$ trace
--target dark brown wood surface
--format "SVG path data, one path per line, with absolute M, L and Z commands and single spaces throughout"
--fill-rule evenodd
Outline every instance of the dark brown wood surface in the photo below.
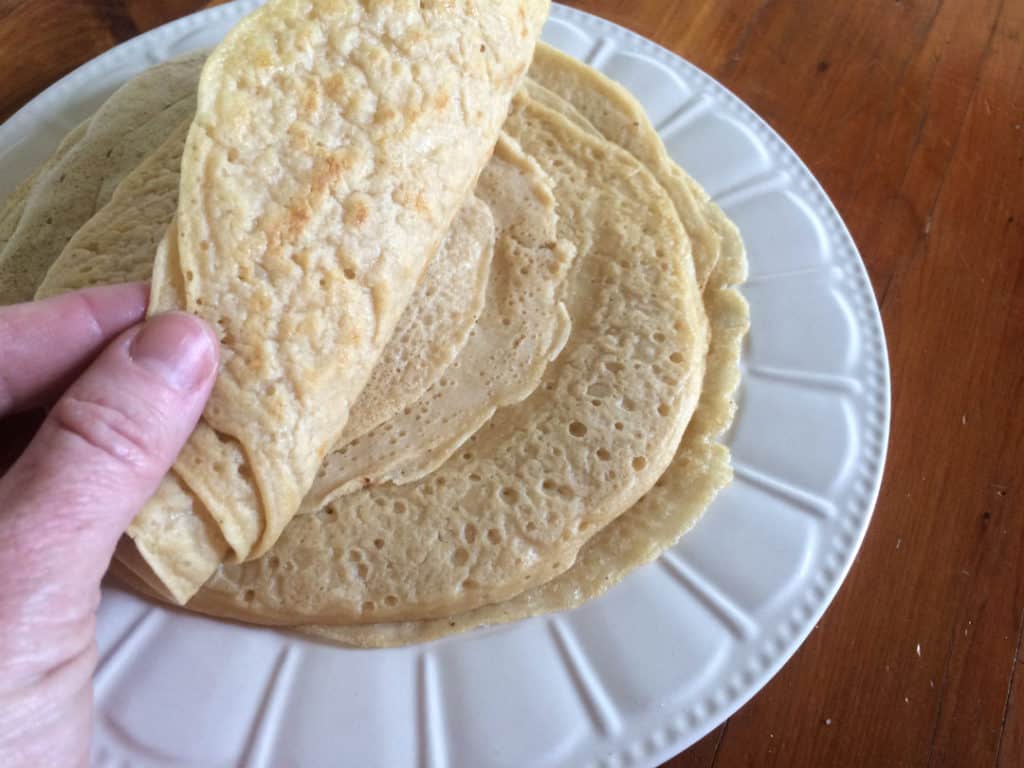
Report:
M 697 745 L 668 763 L 674 768 L 745 766 L 977 766 L 1012 768 L 1024 765 L 1024 364 L 1024 2 L 1017 0 L 599 0 L 570 3 L 625 25 L 681 54 L 723 82 L 777 129 L 821 180 L 850 227 L 868 266 L 888 335 L 894 388 L 892 437 L 882 495 L 862 551 L 835 602 L 799 652 L 755 699 Z M 70 69 L 139 32 L 210 4 L 193 0 L 0 0 L 0 120 Z

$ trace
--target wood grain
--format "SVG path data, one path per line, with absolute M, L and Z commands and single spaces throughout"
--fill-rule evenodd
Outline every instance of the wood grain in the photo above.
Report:
M 674 50 L 715 76 L 766 118 L 805 160 L 837 204 L 860 247 L 881 305 L 889 343 L 894 389 L 892 438 L 882 494 L 864 547 L 837 599 L 797 655 L 751 703 L 694 747 L 666 764 L 675 768 L 747 766 L 1024 766 L 1024 391 L 1024 3 L 1016 0 L 599 0 L 569 4 L 614 20 Z M 0 117 L 5 117 L 58 76 L 138 32 L 209 4 L 198 0 L 8 0 L 0 0 Z

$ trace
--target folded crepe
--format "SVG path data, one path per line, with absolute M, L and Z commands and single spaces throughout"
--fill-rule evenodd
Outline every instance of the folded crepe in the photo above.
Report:
M 559 207 L 557 235 L 577 248 L 563 296 L 573 329 L 558 357 L 546 367 L 539 387 L 523 402 L 500 409 L 459 451 L 428 476 L 404 485 L 385 484 L 340 497 L 316 513 L 295 517 L 267 556 L 247 563 L 223 565 L 188 605 L 192 609 L 268 624 L 354 624 L 437 618 L 505 600 L 567 571 L 584 543 L 648 492 L 670 462 L 698 400 L 707 348 L 707 325 L 687 238 L 670 199 L 654 177 L 632 155 L 610 142 L 586 134 L 560 114 L 526 98 L 517 98 L 504 128 L 550 177 Z
M 348 443 L 417 401 L 436 381 L 465 345 L 483 308 L 494 248 L 494 222 L 490 207 L 474 196 L 463 204 L 444 241 L 428 264 L 414 294 L 370 378 L 353 407 L 340 442 Z M 176 213 L 179 187 L 179 170 L 190 121 L 180 125 L 159 148 L 123 179 L 108 202 L 74 234 L 45 276 L 34 296 L 39 299 L 92 286 L 151 280 L 157 247 Z
M 144 559 L 178 601 L 186 601 L 224 559 L 242 561 L 265 553 L 297 510 L 328 449 L 333 446 L 421 275 L 493 149 L 510 100 L 525 73 L 549 4 L 544 0 L 381 0 L 372 3 L 282 0 L 268 4 L 237 25 L 207 59 L 200 79 L 196 113 L 186 140 L 176 221 L 161 244 L 154 270 L 150 312 L 185 309 L 210 321 L 221 341 L 221 370 L 203 417 L 172 470 L 127 531 Z
M 506 134 L 499 141 L 469 200 L 464 204 L 427 269 L 368 382 L 352 408 L 342 436 L 326 458 L 301 508 L 312 512 L 331 499 L 367 485 L 389 481 L 410 482 L 432 471 L 453 453 L 499 408 L 525 399 L 537 386 L 545 367 L 563 346 L 571 325 L 560 295 L 573 250 L 557 238 L 557 205 L 545 172 Z M 90 286 L 151 279 L 156 248 L 177 210 L 180 164 L 191 119 L 174 129 L 164 143 L 121 181 L 109 202 L 73 235 L 35 293 L 38 299 Z
M 737 230 L 692 179 L 668 159 L 661 141 L 644 116 L 635 99 L 598 72 L 539 45 L 526 87 L 532 98 L 567 117 L 591 136 L 609 139 L 629 150 L 652 171 L 673 201 L 691 239 L 698 279 L 704 285 L 703 304 L 709 320 L 711 338 L 699 403 L 667 470 L 636 504 L 595 533 L 580 550 L 571 568 L 544 584 L 529 589 L 509 599 L 435 619 L 364 624 L 304 626 L 298 630 L 335 642 L 362 647 L 384 647 L 424 641 L 482 626 L 507 622 L 546 612 L 569 609 L 601 594 L 634 568 L 655 558 L 690 528 L 732 476 L 729 451 L 718 439 L 731 423 L 735 409 L 733 394 L 738 383 L 741 342 L 750 322 L 747 306 L 734 284 L 746 277 L 746 256 Z M 270 554 L 284 565 L 283 552 L 276 549 Z M 542 80 L 559 89 L 557 94 L 538 84 Z M 201 595 L 193 606 L 200 610 L 207 599 Z M 138 578 L 127 573 L 127 581 L 143 587 Z M 345 508 L 336 506 L 337 515 L 345 514 Z M 366 578 L 374 567 L 370 560 Z
M 644 163 L 668 194 L 691 239 L 694 265 L 705 264 L 703 302 L 710 324 L 711 341 L 698 405 L 669 467 L 636 504 L 603 527 L 588 522 L 586 530 L 593 533 L 564 573 L 507 599 L 432 619 L 398 621 L 398 617 L 451 570 L 469 577 L 454 591 L 493 597 L 493 583 L 480 578 L 481 550 L 514 550 L 517 542 L 505 537 L 506 528 L 482 528 L 489 506 L 515 505 L 534 531 L 563 523 L 561 516 L 534 506 L 530 485 L 509 484 L 488 503 L 464 507 L 463 527 L 449 508 L 459 500 L 458 469 L 476 483 L 486 482 L 479 453 L 489 453 L 491 423 L 429 481 L 408 487 L 362 492 L 332 504 L 319 514 L 316 526 L 298 518 L 292 525 L 301 534 L 290 540 L 289 532 L 259 563 L 225 567 L 189 605 L 194 610 L 270 623 L 312 621 L 317 616 L 332 623 L 298 629 L 343 644 L 376 647 L 421 641 L 472 628 L 574 606 L 601 593 L 635 566 L 654 558 L 684 532 L 731 476 L 728 450 L 716 439 L 732 420 L 740 343 L 748 322 L 746 305 L 731 283 L 745 275 L 745 256 L 737 231 L 684 172 L 666 162 L 663 146 L 648 122 L 631 119 L 642 112 L 634 100 L 598 73 L 574 62 L 553 60 L 540 51 L 531 70 L 557 89 L 559 94 L 530 79 L 525 87 L 536 104 L 527 125 L 542 134 L 553 109 L 590 137 L 619 144 Z M 575 223 L 576 238 L 584 247 L 568 297 L 578 323 L 587 322 L 574 295 L 587 294 L 585 275 L 596 267 L 589 242 L 608 239 L 587 236 L 588 218 L 579 214 L 578 188 L 590 189 L 597 180 L 558 190 L 562 216 Z M 311 593 L 327 591 L 339 595 L 362 586 L 360 615 L 343 624 L 324 600 L 311 601 L 302 617 L 284 618 L 268 610 L 265 586 L 283 592 L 288 603 L 301 606 Z M 595 410 L 617 401 L 625 412 L 611 434 L 643 422 L 645 403 L 620 398 L 630 374 L 630 354 L 613 361 L 617 377 L 585 390 Z M 512 449 L 525 478 L 551 454 L 536 450 L 524 409 L 541 398 L 540 392 L 531 402 L 502 414 L 495 421 L 524 426 L 520 447 Z M 146 593 L 160 595 L 160 591 L 130 557 L 113 568 L 123 580 Z M 581 173 L 563 152 L 548 153 L 545 143 L 526 142 L 552 166 L 561 159 L 556 176 Z M 388 574 L 402 569 L 405 558 L 421 565 L 396 577 L 414 596 L 386 591 Z M 576 439 L 605 442 L 600 424 L 579 422 Z M 613 337 L 627 333 L 628 325 L 615 321 L 615 313 L 597 311 Z M 549 476 L 540 489 L 560 496 L 574 488 Z M 562 360 L 545 377 L 545 388 L 554 386 L 555 376 L 576 375 Z M 596 464 L 618 462 L 613 451 L 598 448 Z M 634 294 L 635 277 L 623 276 L 617 282 L 621 291 Z M 332 541 L 327 560 L 318 555 L 321 535 Z M 439 551 L 438 556 L 423 558 L 418 542 Z M 679 295 L 687 306 L 697 304 L 691 288 Z M 581 145 L 579 137 L 566 132 L 562 146 Z M 665 226 L 663 247 L 672 246 L 671 226 Z M 665 343 L 663 330 L 652 333 L 651 342 Z M 692 358 L 673 359 L 686 371 Z M 533 569 L 532 558 L 524 558 L 519 568 Z M 599 220 L 601 208 L 583 207 Z M 549 438 L 549 447 L 561 452 L 565 448 Z M 570 341 L 566 354 L 573 355 L 577 342 Z M 659 414 L 670 420 L 670 411 L 659 407 Z M 620 171 L 636 174 L 626 162 Z M 606 163 L 604 170 L 613 173 L 615 164 Z M 665 210 L 664 201 L 650 207 Z M 472 366 L 460 374 L 475 375 Z

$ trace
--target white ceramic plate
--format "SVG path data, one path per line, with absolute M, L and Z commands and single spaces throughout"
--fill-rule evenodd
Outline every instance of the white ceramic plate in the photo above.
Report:
M 555 6 L 543 38 L 625 84 L 644 104 L 675 159 L 698 179 L 739 226 L 748 247 L 751 277 L 743 290 L 751 304 L 752 326 L 745 351 L 737 421 L 727 439 L 735 456 L 736 478 L 693 531 L 656 563 L 638 570 L 605 596 L 577 610 L 410 648 L 386 651 L 350 651 L 309 642 L 281 632 L 225 624 L 166 610 L 110 588 L 100 609 L 94 762 L 100 765 L 295 766 L 612 766 L 655 765 L 693 743 L 747 701 L 793 653 L 829 604 L 860 546 L 878 490 L 889 431 L 889 378 L 883 330 L 865 269 L 838 214 L 805 166 L 769 127 L 721 85 L 668 51 L 620 27 L 581 12 Z M 199 13 L 149 32 L 91 61 L 42 93 L 0 128 L 0 194 L 6 194 L 55 148 L 62 136 L 129 77 L 180 52 L 213 45 L 255 3 L 248 0 Z

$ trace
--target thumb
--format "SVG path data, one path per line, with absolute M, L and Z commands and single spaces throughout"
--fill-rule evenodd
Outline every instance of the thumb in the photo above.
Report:
M 217 342 L 211 331 L 197 318 L 180 312 L 157 316 L 117 337 L 53 407 L 33 441 L 0 483 L 0 499 L 7 501 L 0 515 L 0 547 L 17 559 L 17 568 L 29 582 L 62 592 L 65 598 L 93 593 L 107 567 L 118 537 L 158 485 L 197 422 L 212 387 L 217 363 Z

